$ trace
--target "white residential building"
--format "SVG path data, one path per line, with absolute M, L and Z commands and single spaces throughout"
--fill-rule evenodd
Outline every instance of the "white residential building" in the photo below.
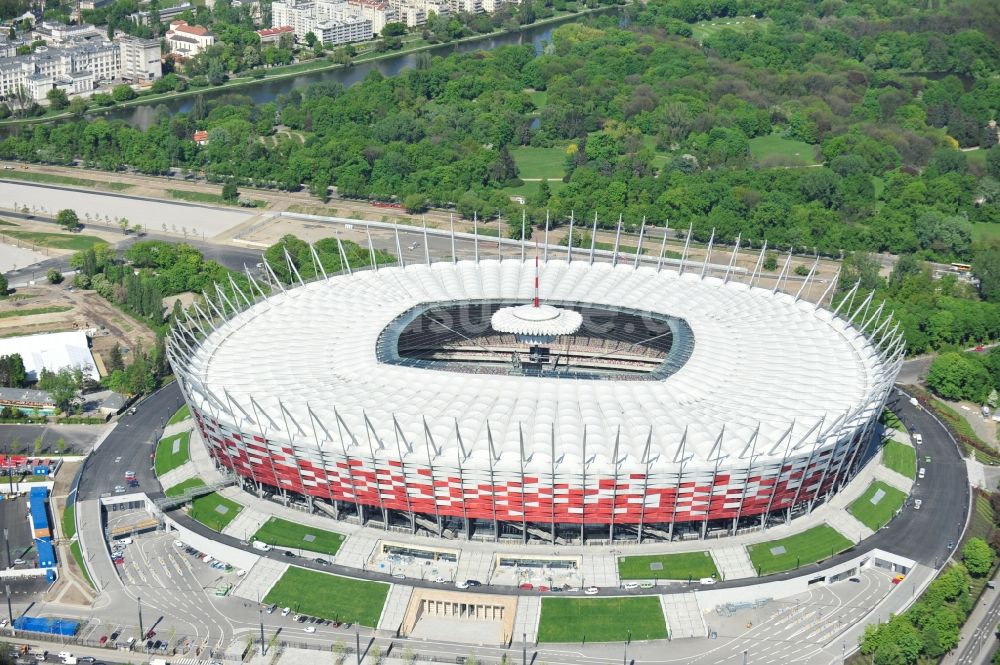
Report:
M 374 0 L 347 0 L 349 9 L 354 11 L 357 15 L 371 21 L 373 33 L 377 36 L 387 23 L 396 21 L 395 13 L 392 7 L 386 2 Z
M 150 81 L 161 78 L 162 74 L 161 49 L 159 40 L 153 39 L 145 39 L 129 36 L 122 36 L 117 39 L 120 52 L 121 69 L 120 74 L 122 78 L 134 81 Z
M 389 0 L 397 18 L 395 20 L 405 23 L 409 27 L 424 26 L 431 12 L 440 15 L 448 15 L 452 13 L 451 0 Z
M 92 91 L 100 81 L 111 81 L 120 77 L 120 53 L 117 45 L 106 41 L 100 42 L 87 42 L 65 46 L 39 47 L 31 54 L 0 60 L 0 94 L 7 96 L 15 95 L 20 87 L 33 100 L 42 101 L 50 89 L 59 87 L 69 94 L 78 94 Z
M 359 9 L 344 0 L 336 1 L 320 0 L 316 2 L 297 0 L 289 0 L 285 2 L 272 2 L 272 25 L 291 26 L 299 42 L 304 41 L 308 33 L 312 32 L 322 43 L 331 45 L 370 40 L 374 34 L 372 20 L 360 15 Z
M 453 12 L 458 13 L 478 14 L 483 12 L 483 7 L 482 0 L 451 0 L 451 7 Z
M 91 24 L 69 25 L 58 22 L 43 21 L 33 27 L 33 39 L 43 40 L 49 45 L 57 45 L 76 44 L 86 41 L 92 41 L 101 42 L 106 41 L 105 33 Z
M 185 20 L 175 20 L 170 23 L 170 28 L 165 34 L 168 50 L 173 54 L 184 57 L 191 57 L 200 53 L 215 43 L 215 36 L 205 28 L 201 26 L 187 24 Z

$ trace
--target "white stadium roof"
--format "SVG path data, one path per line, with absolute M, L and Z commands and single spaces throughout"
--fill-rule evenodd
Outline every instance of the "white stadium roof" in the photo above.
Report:
M 758 460 L 781 459 L 793 426 L 795 449 L 808 437 L 810 447 L 820 431 L 846 429 L 849 421 L 867 419 L 897 363 L 885 363 L 867 339 L 849 323 L 807 301 L 740 283 L 667 270 L 600 263 L 549 261 L 541 267 L 541 299 L 629 308 L 682 318 L 689 324 L 695 341 L 689 360 L 664 380 L 592 380 L 463 373 L 382 363 L 376 357 L 376 339 L 391 321 L 417 304 L 489 299 L 533 299 L 534 265 L 514 259 L 448 262 L 364 271 L 317 281 L 276 294 L 230 317 L 184 359 L 196 406 L 248 432 L 309 447 L 317 445 L 312 414 L 334 440 L 318 444 L 340 452 L 338 429 L 343 425 L 368 457 L 370 441 L 378 456 L 396 457 L 400 448 L 426 461 L 427 432 L 441 459 L 452 465 L 461 453 L 465 468 L 488 464 L 491 438 L 498 470 L 519 468 L 523 439 L 525 470 L 548 473 L 553 467 L 553 434 L 555 469 L 580 469 L 585 429 L 588 470 L 609 470 L 617 440 L 620 469 L 642 468 L 648 440 L 654 469 L 686 460 L 702 467 L 736 461 L 753 444 Z

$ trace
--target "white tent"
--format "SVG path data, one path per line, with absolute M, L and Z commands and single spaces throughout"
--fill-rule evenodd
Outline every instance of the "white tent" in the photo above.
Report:
M 80 368 L 85 376 L 96 380 L 100 379 L 89 345 L 86 334 L 80 331 L 50 333 L 0 339 L 0 356 L 17 354 L 21 356 L 29 379 L 36 380 L 42 369 L 47 369 L 54 372 L 66 367 Z

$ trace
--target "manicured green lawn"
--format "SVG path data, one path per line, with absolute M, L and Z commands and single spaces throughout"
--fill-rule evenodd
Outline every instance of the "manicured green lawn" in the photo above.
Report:
M 749 141 L 751 154 L 756 161 L 766 165 L 770 164 L 792 166 L 806 166 L 818 163 L 814 158 L 815 147 L 805 143 L 784 138 L 777 134 L 755 137 Z
M 254 534 L 254 539 L 276 546 L 299 548 L 315 552 L 333 555 L 338 551 L 344 540 L 344 536 L 336 533 L 299 524 L 278 518 L 272 517 Z
M 389 590 L 389 584 L 347 578 L 291 566 L 263 599 L 264 603 L 287 607 L 298 613 L 331 620 L 348 621 L 371 627 L 377 624 Z
M 197 487 L 201 487 L 205 485 L 204 481 L 199 478 L 190 478 L 182 482 L 165 490 L 165 496 L 170 497 L 175 497 L 180 496 L 189 490 Z
M 78 234 L 3 230 L 2 235 L 22 240 L 37 245 L 59 249 L 65 249 L 79 251 L 84 251 L 96 245 L 106 242 L 98 237 Z
M 849 512 L 860 521 L 873 530 L 877 530 L 886 524 L 902 505 L 906 498 L 905 493 L 881 481 L 874 481 L 864 493 L 848 507 Z M 879 501 L 873 504 L 872 499 L 879 491 L 883 493 Z
M 681 553 L 641 556 L 620 557 L 618 562 L 619 576 L 622 580 L 672 579 L 684 580 L 718 576 L 718 571 L 711 556 L 708 552 L 688 552 Z M 659 564 L 663 567 L 656 571 L 651 569 L 651 564 Z
M 171 425 L 176 424 L 190 417 L 190 412 L 189 408 L 186 404 L 182 407 L 168 420 L 167 425 Z
M 216 531 L 222 531 L 236 516 L 242 510 L 243 506 L 214 492 L 193 500 L 189 516 Z
M 916 452 L 914 447 L 895 441 L 888 441 L 883 449 L 883 457 L 882 462 L 884 466 L 911 479 L 915 479 L 916 475 Z
M 510 196 L 516 196 L 531 197 L 537 193 L 540 181 L 529 181 L 517 187 L 511 187 L 505 188 L 502 190 Z M 549 179 L 547 182 L 549 187 L 550 193 L 554 194 L 567 185 L 560 179 Z
M 214 204 L 221 205 L 237 205 L 237 203 L 226 200 L 221 194 L 194 191 L 171 189 L 164 190 L 173 198 L 193 202 Z M 266 201 L 254 199 L 254 207 L 262 207 L 266 206 Z
M 134 185 L 118 182 L 108 182 L 74 177 L 20 170 L 0 172 L 0 176 L 4 179 L 37 182 L 41 183 L 66 185 L 82 187 L 90 187 L 115 191 L 122 191 L 132 188 Z
M 155 471 L 157 475 L 161 476 L 169 471 L 178 467 L 189 460 L 189 448 L 190 432 L 182 432 L 182 433 L 163 439 L 157 445 L 155 456 Z
M 533 90 L 527 93 L 533 104 L 539 109 L 543 108 L 547 103 L 547 98 L 548 92 L 544 90 L 541 91 Z
M 742 17 L 720 18 L 703 21 L 691 25 L 693 39 L 694 38 L 700 41 L 726 28 L 740 32 L 746 32 L 756 28 L 765 28 L 768 24 L 770 19 L 759 19 L 752 17 Z
M 83 559 L 81 547 L 79 541 L 73 541 L 70 546 L 71 553 L 80 570 L 86 581 L 92 588 L 96 589 Z
M 782 539 L 752 545 L 747 548 L 751 560 L 760 575 L 773 574 L 825 559 L 852 546 L 852 542 L 828 525 L 821 525 L 801 533 Z M 784 547 L 784 552 L 779 551 Z M 773 552 L 777 548 L 779 552 Z
M 71 503 L 65 508 L 62 515 L 62 537 L 66 539 L 71 539 L 76 535 L 75 514 L 75 503 Z
M 904 433 L 907 431 L 901 420 L 889 409 L 884 409 L 882 419 L 883 424 L 887 427 L 897 430 Z
M 543 599 L 538 634 L 538 642 L 576 643 L 587 642 L 623 642 L 627 639 L 630 631 L 632 640 L 645 640 L 662 639 L 667 636 L 666 624 L 658 598 L 654 596 L 603 598 L 556 598 L 548 597 Z
M 996 239 L 1000 239 L 1000 224 L 996 224 L 987 222 L 974 222 L 972 225 L 972 234 L 974 242 L 989 242 Z
M 543 148 L 524 146 L 515 148 L 510 151 L 517 165 L 520 178 L 536 178 L 561 179 L 565 173 L 565 161 L 566 155 L 564 147 L 557 146 L 549 148 Z

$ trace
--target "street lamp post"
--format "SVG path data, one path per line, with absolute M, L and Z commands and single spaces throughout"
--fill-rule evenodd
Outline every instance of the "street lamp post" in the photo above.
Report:
M 145 632 L 143 626 L 142 616 L 141 609 L 141 598 L 137 597 L 138 616 L 138 620 L 140 631 L 140 639 L 145 640 Z
M 361 665 L 361 660 L 362 656 L 360 646 L 360 635 L 359 630 L 356 626 L 356 647 L 357 665 Z
M 526 637 L 526 631 L 522 635 L 522 665 L 526 665 L 527 663 L 526 652 L 527 648 Z
M 631 632 L 629 628 L 627 631 L 627 638 L 624 644 L 623 655 L 623 665 L 628 665 L 628 661 L 627 650 L 629 644 L 631 640 Z
M 12 631 L 12 633 L 16 635 L 14 624 L 14 620 L 12 612 L 11 597 L 11 593 L 10 589 L 9 584 L 5 584 L 6 597 L 7 603 L 9 624 Z
M 748 649 L 744 649 L 743 652 L 743 665 L 748 665 Z

